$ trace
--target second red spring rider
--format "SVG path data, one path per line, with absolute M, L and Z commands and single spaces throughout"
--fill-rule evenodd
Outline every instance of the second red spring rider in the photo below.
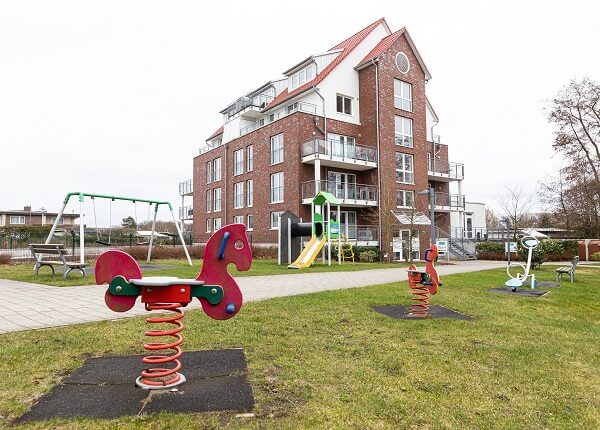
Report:
M 425 271 L 418 270 L 414 264 L 411 264 L 408 269 L 408 281 L 413 295 L 412 299 L 414 302 L 410 307 L 410 315 L 416 317 L 426 317 L 430 316 L 429 312 L 429 296 L 437 294 L 438 287 L 443 285 L 440 281 L 439 276 L 435 267 L 435 261 L 437 261 L 439 251 L 437 245 L 434 244 L 424 252 L 424 258 L 426 261 Z
M 143 370 L 140 377 L 136 379 L 136 385 L 145 389 L 169 389 L 186 381 L 183 374 L 179 373 L 181 366 L 180 362 L 184 313 L 182 309 L 195 298 L 199 300 L 205 313 L 211 318 L 221 320 L 229 319 L 238 313 L 242 305 L 242 294 L 238 285 L 227 269 L 228 263 L 233 263 L 239 271 L 246 271 L 251 267 L 252 254 L 246 235 L 246 227 L 241 224 L 230 224 L 216 231 L 209 239 L 205 248 L 201 273 L 194 279 L 183 279 L 172 277 L 143 277 L 139 266 L 135 259 L 125 252 L 114 250 L 107 251 L 100 256 L 96 264 L 95 274 L 97 284 L 109 283 L 105 296 L 105 302 L 110 309 L 117 312 L 124 312 L 132 308 L 139 296 L 147 311 L 172 311 L 175 315 L 159 315 L 148 318 L 146 322 L 159 324 L 164 323 L 173 325 L 169 330 L 153 329 L 146 331 L 145 335 L 153 338 L 165 336 L 173 338 L 171 342 L 153 342 L 145 344 L 144 348 L 154 354 L 143 357 L 143 362 L 154 367 Z M 172 355 L 159 354 L 165 350 L 172 350 Z

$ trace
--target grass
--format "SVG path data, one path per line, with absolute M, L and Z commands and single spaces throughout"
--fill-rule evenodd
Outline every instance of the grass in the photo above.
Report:
M 565 283 L 540 299 L 488 293 L 486 289 L 503 284 L 506 276 L 502 270 L 448 276 L 434 302 L 473 316 L 474 321 L 438 320 L 405 321 L 392 319 L 369 310 L 371 305 L 408 304 L 411 297 L 406 282 L 248 303 L 235 319 L 220 322 L 208 319 L 200 310 L 187 313 L 185 350 L 243 347 L 246 352 L 250 378 L 256 401 L 255 418 L 236 418 L 233 413 L 185 414 L 163 414 L 110 420 L 56 420 L 25 425 L 24 428 L 46 429 L 53 428 L 186 429 L 198 428 L 269 429 L 328 428 L 417 429 L 583 429 L 600 428 L 600 354 L 600 290 L 597 286 L 599 269 L 580 268 L 576 284 Z M 141 318 L 0 335 L 0 414 L 6 422 L 29 409 L 33 401 L 82 364 L 86 357 L 141 353 L 142 333 L 146 327 Z M 536 270 L 540 280 L 552 280 L 555 274 L 551 268 Z
M 0 279 L 5 279 L 17 281 L 57 286 L 68 286 L 89 285 L 95 283 L 94 277 L 89 275 L 82 277 L 77 271 L 71 272 L 66 280 L 62 278 L 61 270 L 57 266 L 55 275 L 51 277 L 51 270 L 46 267 L 41 268 L 37 276 L 33 271 L 33 262 L 7 265 L 0 265 Z M 341 266 L 333 263 L 329 266 L 317 263 L 309 269 L 294 270 L 288 269 L 286 265 L 278 265 L 276 260 L 264 259 L 254 259 L 250 270 L 246 272 L 236 272 L 236 276 L 250 276 L 292 274 L 311 272 L 351 271 L 386 268 L 394 268 L 406 266 L 408 264 L 384 263 L 346 263 Z M 171 268 L 148 271 L 144 271 L 145 276 L 174 276 L 184 278 L 195 278 L 198 274 L 202 265 L 202 260 L 193 260 L 193 266 L 189 266 L 185 260 L 166 259 L 164 260 L 156 260 L 150 263 L 140 262 L 140 264 L 145 264 L 163 266 L 176 266 L 175 268 Z M 89 266 L 94 267 L 95 261 L 91 261 Z

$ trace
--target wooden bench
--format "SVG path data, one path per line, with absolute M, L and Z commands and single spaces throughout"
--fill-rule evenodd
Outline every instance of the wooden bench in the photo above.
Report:
M 63 244 L 30 244 L 29 247 L 32 253 L 35 262 L 34 269 L 37 276 L 40 267 L 46 266 L 51 268 L 52 272 L 52 276 L 54 276 L 55 272 L 54 266 L 63 266 L 63 278 L 66 279 L 69 273 L 74 270 L 78 270 L 85 277 L 85 268 L 89 264 L 67 261 L 68 252 Z M 59 259 L 48 259 L 48 256 L 57 256 Z
M 572 261 L 572 265 L 569 267 L 561 267 L 557 269 L 556 268 L 557 276 L 557 282 L 562 280 L 562 275 L 564 274 L 568 274 L 570 279 L 571 284 L 575 281 L 575 277 L 576 267 L 579 261 L 579 256 L 575 256 Z

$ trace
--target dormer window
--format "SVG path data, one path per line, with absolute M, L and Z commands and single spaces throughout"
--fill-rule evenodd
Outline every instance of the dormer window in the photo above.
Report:
M 314 79 L 316 75 L 316 64 L 310 64 L 310 65 L 296 73 L 290 77 L 290 91 Z

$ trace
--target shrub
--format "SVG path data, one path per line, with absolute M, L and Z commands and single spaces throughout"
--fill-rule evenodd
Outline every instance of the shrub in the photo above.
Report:
M 152 255 L 152 259 L 182 259 L 186 257 L 182 247 L 153 246 Z M 128 253 L 136 259 L 142 261 L 147 258 L 148 250 L 148 246 L 135 246 L 133 247 L 124 247 L 122 250 Z M 198 246 L 188 246 L 188 251 L 191 258 L 198 259 L 203 257 L 204 247 Z
M 505 250 L 503 242 L 486 241 L 484 242 L 477 243 L 476 248 L 477 253 L 499 253 L 504 254 Z
M 0 253 L 0 265 L 3 265 L 10 264 L 12 260 L 12 254 Z
M 360 261 L 365 262 L 375 262 L 377 258 L 377 253 L 373 250 L 364 250 L 359 253 L 359 257 Z
M 258 259 L 276 259 L 278 256 L 278 251 L 276 247 L 259 247 L 252 245 L 252 254 L 253 258 Z
M 376 247 L 368 246 L 358 246 L 354 248 L 355 260 L 363 262 L 377 262 L 381 261 L 382 253 L 380 249 Z
M 600 261 L 600 250 L 599 252 L 593 253 L 590 258 L 595 261 Z

